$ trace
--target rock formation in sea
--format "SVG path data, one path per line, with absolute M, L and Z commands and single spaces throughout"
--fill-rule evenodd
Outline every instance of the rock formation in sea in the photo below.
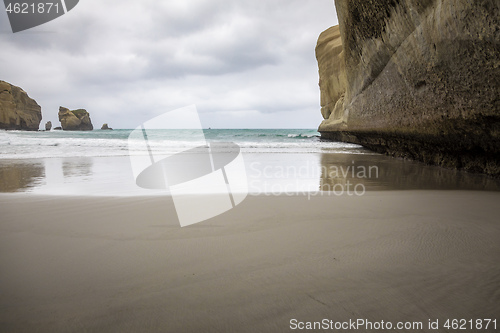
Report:
M 58 116 L 61 123 L 62 130 L 82 131 L 93 130 L 93 126 L 90 117 L 89 113 L 84 109 L 70 110 L 66 108 L 61 106 L 59 110 Z
M 109 127 L 107 123 L 104 123 L 101 128 L 101 130 L 113 130 L 113 129 Z
M 46 131 L 50 131 L 52 127 L 52 125 L 51 121 L 48 121 L 47 123 L 46 121 L 45 128 Z
M 353 0 L 335 0 L 340 26 L 328 29 L 320 35 L 316 49 L 320 75 L 321 111 L 324 119 L 319 128 L 322 138 L 358 143 L 378 152 L 415 159 L 431 164 L 500 176 L 500 2 L 487 0 L 474 1 L 462 0 L 385 0 L 375 1 Z
M 41 108 L 34 99 L 30 98 L 26 92 L 21 88 L 4 81 L 0 81 L 0 129 L 15 130 L 38 130 L 42 117 Z

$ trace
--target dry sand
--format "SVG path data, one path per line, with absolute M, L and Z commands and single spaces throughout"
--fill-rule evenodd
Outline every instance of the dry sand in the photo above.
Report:
M 417 332 L 443 332 L 427 329 L 428 320 L 492 318 L 500 314 L 500 193 L 464 191 L 388 191 L 367 193 L 361 197 L 278 197 L 258 196 L 250 197 L 234 210 L 205 222 L 185 228 L 179 228 L 171 199 L 167 197 L 110 198 L 39 196 L 27 194 L 1 194 L 0 200 L 0 332 L 288 332 L 292 318 L 302 321 L 365 319 L 373 321 L 422 321 L 425 328 Z

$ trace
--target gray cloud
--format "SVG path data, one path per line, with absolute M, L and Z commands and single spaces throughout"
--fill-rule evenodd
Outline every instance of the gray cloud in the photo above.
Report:
M 240 127 L 245 124 L 261 127 L 250 120 L 260 119 L 263 127 L 316 127 L 320 121 L 318 80 L 314 49 L 319 33 L 337 22 L 332 1 L 318 0 L 233 1 L 219 0 L 134 1 L 130 0 L 81 1 L 71 12 L 45 25 L 17 34 L 10 33 L 5 13 L 0 14 L 0 35 L 0 78 L 22 87 L 41 105 L 45 120 L 57 121 L 57 109 L 60 104 L 72 108 L 88 108 L 95 123 L 108 122 L 116 128 L 132 128 L 149 117 L 182 106 L 195 103 L 208 121 L 212 116 L 221 127 Z M 290 119 L 279 121 L 288 115 Z

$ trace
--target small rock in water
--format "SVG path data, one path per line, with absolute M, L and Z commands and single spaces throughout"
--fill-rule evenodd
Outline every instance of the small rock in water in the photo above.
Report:
M 101 128 L 101 130 L 113 130 L 112 128 L 108 127 L 108 124 L 106 123 L 104 123 Z

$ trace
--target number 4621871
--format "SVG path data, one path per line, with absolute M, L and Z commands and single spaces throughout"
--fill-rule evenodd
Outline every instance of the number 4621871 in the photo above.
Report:
M 10 14 L 12 13 L 17 14 L 47 14 L 52 12 L 59 13 L 59 3 L 40 3 L 36 4 L 32 3 L 33 4 L 23 3 L 9 3 L 6 8 L 6 12 Z

